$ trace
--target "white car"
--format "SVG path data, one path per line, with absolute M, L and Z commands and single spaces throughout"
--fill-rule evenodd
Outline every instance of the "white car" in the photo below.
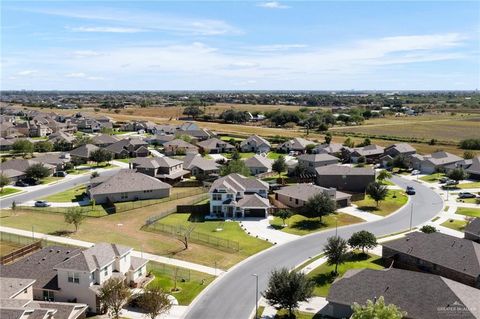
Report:
M 420 173 L 420 171 L 418 170 L 413 170 L 411 174 L 414 175 L 419 175 Z
M 36 206 L 34 207 L 50 207 L 51 205 L 51 204 L 44 200 L 39 200 L 37 201 L 36 201 L 34 205 Z

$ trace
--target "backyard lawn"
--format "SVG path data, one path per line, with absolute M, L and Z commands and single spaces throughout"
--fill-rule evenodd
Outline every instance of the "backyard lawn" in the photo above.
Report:
M 189 305 L 196 296 L 214 280 L 214 276 L 191 270 L 182 268 L 175 269 L 173 266 L 150 262 L 149 262 L 147 270 L 153 274 L 156 278 L 149 285 L 158 285 L 164 289 L 168 293 L 172 294 L 178 301 L 180 305 Z M 177 287 L 178 291 L 172 292 L 175 285 L 175 272 L 176 270 L 177 282 Z
M 437 182 L 440 178 L 445 177 L 445 174 L 441 173 L 435 173 L 433 174 L 432 174 L 420 177 L 419 179 L 426 182 L 433 183 Z
M 86 186 L 82 185 L 83 186 L 78 186 L 74 188 L 68 189 L 62 192 L 54 194 L 44 198 L 42 198 L 42 200 L 46 200 L 50 202 L 77 202 L 83 199 L 82 195 L 86 190 Z
M 368 195 L 362 200 L 353 202 L 358 206 L 358 209 L 372 213 L 377 215 L 386 216 L 394 212 L 400 208 L 407 203 L 408 197 L 402 190 L 389 190 L 387 196 L 384 201 L 380 201 L 377 208 L 375 201 Z
M 380 257 L 373 254 L 351 253 L 344 264 L 338 266 L 338 275 L 336 278 L 333 274 L 335 267 L 334 265 L 323 264 L 308 274 L 308 277 L 315 281 L 314 295 L 323 297 L 327 296 L 331 285 L 335 279 L 343 276 L 347 270 L 367 268 L 372 269 L 382 269 L 384 268 Z
M 475 188 L 480 188 L 480 182 L 469 182 L 465 183 L 459 183 L 457 186 L 457 187 L 462 189 Z
M 276 229 L 289 233 L 297 235 L 304 235 L 338 226 L 338 227 L 362 222 L 365 221 L 357 217 L 344 213 L 340 213 L 338 214 L 332 214 L 322 217 L 322 219 L 318 218 L 311 218 L 298 214 L 294 215 L 285 221 L 288 226 L 284 227 L 282 226 L 283 222 L 280 218 L 276 217 L 269 223 Z
M 4 256 L 22 247 L 23 247 L 23 245 L 16 243 L 8 241 L 2 241 L 4 240 L 0 241 L 0 256 Z
M 0 191 L 0 197 L 1 197 L 13 194 L 19 192 L 21 192 L 21 190 L 9 187 L 4 187 L 2 191 Z
M 463 232 L 466 225 L 467 225 L 467 221 L 460 220 L 456 220 L 450 219 L 441 224 L 441 226 L 442 226 L 453 229 L 459 231 Z
M 455 213 L 457 214 L 474 217 L 480 217 L 480 208 L 474 208 L 458 207 L 456 212 Z
M 239 154 L 241 159 L 247 159 L 252 157 L 256 154 L 252 152 L 240 152 Z M 228 159 L 231 159 L 232 155 L 231 153 L 222 153 L 221 155 Z

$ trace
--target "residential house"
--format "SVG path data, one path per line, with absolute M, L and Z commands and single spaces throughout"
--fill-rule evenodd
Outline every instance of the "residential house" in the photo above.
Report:
M 254 156 L 245 160 L 245 164 L 250 170 L 252 175 L 257 175 L 266 173 L 272 171 L 272 165 L 274 161 L 270 159 L 265 156 L 259 154 L 255 154 Z
M 178 160 L 167 157 L 154 157 L 152 158 L 135 158 L 130 161 L 132 168 L 141 173 L 154 177 L 172 184 L 181 180 L 191 172 L 185 170 L 183 166 L 183 162 Z
M 106 147 L 105 149 L 113 154 L 115 158 L 143 157 L 147 157 L 150 153 L 147 147 L 149 144 L 141 139 L 131 137 L 133 138 L 128 138 L 120 140 Z
M 33 299 L 33 286 L 36 280 L 32 279 L 16 278 L 0 277 L 0 317 L 7 319 L 72 319 L 85 318 L 85 313 L 88 307 L 86 304 L 59 302 L 54 302 L 46 300 L 37 301 Z
M 347 271 L 342 278 L 335 280 L 331 286 L 327 298 L 328 304 L 320 312 L 324 315 L 335 318 L 350 318 L 353 312 L 352 307 L 354 303 L 365 305 L 368 300 L 375 302 L 376 298 L 383 296 L 386 304 L 393 304 L 406 313 L 405 319 L 457 318 L 480 318 L 480 309 L 477 304 L 480 299 L 480 290 L 465 285 L 437 275 L 391 268 L 383 270 L 363 269 L 352 269 Z
M 343 145 L 339 143 L 335 143 L 331 142 L 332 143 L 326 144 L 327 143 L 317 145 L 316 147 L 312 149 L 312 153 L 315 154 L 329 154 L 337 157 L 341 157 L 342 151 L 344 147 Z
M 364 157 L 368 163 L 373 163 L 377 162 L 380 157 L 384 155 L 384 148 L 374 144 L 361 147 L 353 148 L 343 147 L 343 157 L 348 161 L 353 163 L 357 163 L 360 157 Z
M 63 145 L 63 150 L 67 150 L 72 149 L 76 138 L 72 134 L 61 131 L 58 132 L 54 133 L 53 133 L 48 136 L 48 139 L 52 144 L 57 145 Z
M 177 128 L 176 134 L 181 135 L 188 135 L 193 137 L 199 141 L 202 141 L 216 136 L 216 134 L 215 134 L 209 130 L 200 128 L 196 123 L 190 122 L 186 122 L 181 125 L 181 126 Z
M 48 154 L 43 154 L 36 157 L 33 160 L 40 163 L 55 166 L 55 171 L 60 171 L 64 170 L 66 164 L 70 162 L 71 158 L 69 153 L 50 153 Z
M 287 141 L 283 143 L 278 146 L 278 150 L 283 152 L 287 152 L 287 153 L 292 151 L 301 153 L 305 153 L 308 145 L 316 145 L 317 143 L 298 137 L 291 140 Z
M 118 142 L 119 140 L 114 136 L 106 134 L 100 134 L 93 137 L 91 143 L 96 146 L 104 148 L 109 146 L 113 144 Z
M 440 151 L 431 154 L 422 156 L 418 154 L 414 154 L 410 156 L 410 160 L 413 168 L 420 171 L 424 174 L 431 174 L 437 171 L 445 170 L 447 166 L 459 162 L 463 161 L 463 158 L 453 154 L 444 151 Z
M 387 242 L 382 245 L 382 257 L 389 262 L 393 262 L 393 267 L 426 272 L 442 276 L 462 283 L 473 287 L 480 288 L 480 244 L 470 240 L 455 237 L 437 232 L 429 234 L 421 232 L 414 232 L 408 234 L 401 238 Z
M 343 191 L 357 193 L 364 193 L 368 184 L 375 181 L 375 171 L 373 168 L 363 167 L 353 167 L 341 165 L 329 165 L 316 168 L 316 184 L 320 186 L 330 188 L 332 187 L 338 190 Z
M 40 163 L 50 170 L 52 175 L 56 170 L 56 166 L 45 163 L 40 162 L 34 158 L 32 159 L 13 159 L 0 163 L 0 172 L 9 178 L 13 182 L 22 179 L 26 177 L 26 172 L 29 167 L 35 164 L 39 164 Z
M 97 146 L 92 144 L 84 144 L 70 151 L 69 153 L 72 160 L 77 163 L 87 163 L 90 159 L 91 154 L 95 151 L 99 149 L 101 149 Z
M 220 165 L 215 162 L 215 161 L 207 159 L 203 157 L 199 154 L 187 154 L 183 160 L 183 168 L 191 172 L 191 175 L 201 179 L 207 177 L 211 175 L 217 175 L 220 170 Z
M 240 148 L 242 152 L 253 152 L 258 154 L 259 153 L 266 153 L 270 152 L 271 146 L 271 144 L 265 139 L 257 135 L 252 135 L 240 143 Z
M 221 140 L 217 138 L 209 138 L 211 139 L 204 140 L 197 143 L 197 146 L 206 153 L 216 154 L 232 152 L 235 148 L 236 147 L 232 145 L 227 142 Z
M 412 155 L 416 153 L 416 149 L 409 144 L 407 143 L 396 143 L 385 148 L 384 151 L 385 155 L 389 155 L 393 158 L 399 155 L 408 156 Z
M 470 240 L 480 243 L 480 218 L 475 218 L 475 219 L 468 223 L 464 230 L 464 238 Z
M 198 147 L 185 141 L 181 139 L 174 139 L 174 140 L 167 142 L 163 144 L 164 149 L 164 153 L 167 155 L 184 155 L 190 153 L 197 153 L 198 151 Z
M 210 216 L 213 218 L 226 218 L 263 217 L 267 217 L 269 209 L 271 206 L 267 197 L 269 186 L 267 183 L 255 178 L 250 178 L 234 173 L 215 180 L 209 190 L 210 198 Z
M 126 169 L 118 171 L 115 175 L 105 177 L 101 176 L 91 179 L 89 188 L 87 189 L 87 193 L 91 200 L 98 204 L 142 200 L 164 198 L 170 196 L 171 186 L 153 177 L 133 170 Z
M 298 165 L 305 168 L 308 173 L 315 174 L 316 167 L 320 167 L 328 165 L 338 164 L 339 158 L 328 154 L 322 153 L 324 154 L 303 154 L 297 157 L 298 161 Z
M 155 135 L 174 135 L 177 131 L 179 127 L 175 125 L 156 125 L 155 128 Z
M 123 125 L 119 128 L 123 131 L 138 131 L 136 132 L 142 131 L 148 133 L 155 133 L 156 131 L 156 125 L 154 122 L 142 120 L 138 120 L 134 121 L 131 121 Z
M 25 136 L 25 135 L 21 133 L 14 123 L 10 122 L 2 122 L 0 126 L 0 137 L 6 138 L 9 137 Z
M 17 139 L 7 139 L 0 137 L 0 151 L 10 151 L 12 148 L 12 146 Z
M 157 134 L 151 137 L 146 140 L 149 144 L 158 145 L 162 145 L 165 143 L 173 140 L 176 139 L 175 135 L 167 135 Z
M 351 194 L 349 194 L 338 191 L 334 188 L 326 188 L 318 186 L 313 184 L 306 183 L 297 184 L 286 186 L 278 190 L 274 191 L 275 195 L 275 199 L 289 207 L 296 208 L 301 208 L 305 206 L 309 199 L 318 194 L 325 194 L 329 196 L 333 201 L 334 199 L 338 207 L 345 207 L 350 205 Z
M 477 156 L 470 160 L 464 160 L 468 163 L 463 167 L 466 173 L 468 173 L 470 179 L 480 180 L 480 156 Z

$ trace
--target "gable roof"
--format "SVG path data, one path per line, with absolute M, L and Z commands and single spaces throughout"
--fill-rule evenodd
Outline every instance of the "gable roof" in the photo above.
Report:
M 205 149 L 210 150 L 215 149 L 220 147 L 227 148 L 234 148 L 234 146 L 228 143 L 217 138 L 210 138 L 208 139 L 197 143 L 197 146 L 201 147 Z
M 318 194 L 325 194 L 330 195 L 336 200 L 346 199 L 351 197 L 351 195 L 338 191 L 334 188 L 325 188 L 317 185 L 305 183 L 291 185 L 283 187 L 278 190 L 274 191 L 274 193 L 301 200 L 306 202 L 312 197 Z
M 171 189 L 170 185 L 155 178 L 142 173 L 135 172 L 134 170 L 125 169 L 120 171 L 94 187 L 90 188 L 88 191 L 91 195 L 108 194 L 130 192 L 163 189 Z
M 384 148 L 380 146 L 373 144 L 362 147 L 356 148 L 353 149 L 353 153 L 355 153 L 361 156 L 368 156 L 381 154 L 384 152 Z
M 395 143 L 397 144 L 393 144 L 385 148 L 385 151 L 387 151 L 391 149 L 395 149 L 398 153 L 403 154 L 405 153 L 416 152 L 416 149 L 409 144 L 407 143 Z
M 339 143 L 335 143 L 331 142 L 330 144 L 326 144 L 326 143 L 318 145 L 313 149 L 318 153 L 325 153 L 330 154 L 337 153 L 341 153 L 341 152 L 344 147 L 343 145 Z
M 444 165 L 456 162 L 461 161 L 464 159 L 458 156 L 447 152 L 441 151 L 438 152 L 436 152 L 429 155 L 424 156 L 424 160 L 431 163 L 436 166 L 439 165 Z
M 233 173 L 218 179 L 213 182 L 210 188 L 209 192 L 212 193 L 221 188 L 225 188 L 232 192 L 244 192 L 253 189 L 262 189 L 269 190 L 269 184 L 258 179 L 250 177 L 246 177 L 237 173 Z
M 84 144 L 74 149 L 69 152 L 71 156 L 73 156 L 83 158 L 89 158 L 92 152 L 93 152 L 99 149 L 99 147 L 95 145 L 91 144 Z
M 476 156 L 471 160 L 471 164 L 465 171 L 470 174 L 473 174 L 480 175 L 480 156 Z
M 333 165 L 322 166 L 315 169 L 318 175 L 327 176 L 335 176 L 339 175 L 350 176 L 357 176 L 361 175 L 364 176 L 375 176 L 375 171 L 373 168 L 363 167 L 353 167 L 333 164 Z
M 264 168 L 271 169 L 274 161 L 264 156 L 263 156 L 256 154 L 254 156 L 245 160 L 245 165 L 249 168 L 256 168 L 260 167 Z
M 339 160 L 337 157 L 324 153 L 320 154 L 303 154 L 297 157 L 300 160 L 317 163 L 320 162 L 329 162 L 334 161 L 339 162 Z
M 151 158 L 145 157 L 138 157 L 130 160 L 130 162 L 136 165 L 135 167 L 146 168 L 153 168 L 155 169 L 161 167 L 172 167 L 177 165 L 182 164 L 182 161 L 165 156 L 161 157 L 155 157 Z
M 106 144 L 112 144 L 118 142 L 118 139 L 115 137 L 110 135 L 104 134 L 99 134 L 101 135 L 96 135 L 96 136 L 92 138 L 92 144 L 96 145 L 101 144 L 99 145 Z
M 271 207 L 271 206 L 268 199 L 262 197 L 255 193 L 256 194 L 248 194 L 244 195 L 244 197 L 238 201 L 237 205 L 238 207 L 247 208 L 267 208 Z
M 42 163 L 33 159 L 12 159 L 5 162 L 1 163 L 0 164 L 0 170 L 2 171 L 10 169 L 15 171 L 24 172 L 31 166 L 39 163 L 52 170 L 55 166 L 46 163 Z
M 181 139 L 175 139 L 171 141 L 169 141 L 163 144 L 164 147 L 179 147 L 184 148 L 197 149 L 197 146 L 196 146 Z
M 195 167 L 196 167 L 204 171 L 208 171 L 217 170 L 219 169 L 219 165 L 215 161 L 204 158 L 199 154 L 187 154 L 184 159 L 183 164 L 183 168 L 189 170 L 190 170 Z
M 280 147 L 284 147 L 288 144 L 290 144 L 292 149 L 305 149 L 307 145 L 314 144 L 314 145 L 318 144 L 318 143 L 298 137 L 288 141 L 281 144 Z
M 118 154 L 130 146 L 134 146 L 138 147 L 143 146 L 148 146 L 148 143 L 138 138 L 127 138 L 118 141 L 106 147 L 105 149 L 111 152 Z
M 437 232 L 429 234 L 421 232 L 413 232 L 401 238 L 384 243 L 383 246 L 408 255 L 454 270 L 461 273 L 476 277 L 480 276 L 480 244 L 466 239 L 451 236 Z
M 250 136 L 246 139 L 241 142 L 240 145 L 241 146 L 247 145 L 248 144 L 252 142 L 258 147 L 262 145 L 267 145 L 265 146 L 271 147 L 271 144 L 265 139 L 255 134 Z
M 458 315 L 462 318 L 480 318 L 480 309 L 477 304 L 480 299 L 480 290 L 437 275 L 392 268 L 383 270 L 363 269 L 355 269 L 347 271 L 344 276 L 333 283 L 326 299 L 330 302 L 350 306 L 354 303 L 365 304 L 367 300 L 372 300 L 376 297 L 383 296 L 386 304 L 394 304 L 407 313 L 408 318 L 426 319 L 435 318 L 449 318 Z M 438 309 L 452 309 L 443 313 Z M 458 309 L 458 313 L 453 312 Z
M 2 293 L 2 298 L 13 298 L 18 294 L 34 284 L 35 280 L 33 279 L 15 278 L 3 277 L 3 275 L 0 279 L 0 290 Z
M 469 223 L 468 223 L 464 230 L 465 233 L 469 233 L 475 236 L 480 237 L 480 218 L 476 218 Z

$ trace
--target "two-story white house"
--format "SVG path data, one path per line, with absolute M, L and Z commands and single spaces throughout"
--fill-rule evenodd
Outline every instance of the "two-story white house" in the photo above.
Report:
M 265 139 L 257 135 L 253 135 L 248 138 L 244 140 L 240 143 L 240 147 L 243 153 L 244 152 L 267 153 L 269 152 L 271 148 L 271 144 Z
M 258 179 L 246 177 L 239 174 L 233 173 L 218 179 L 214 181 L 209 191 L 210 197 L 210 216 L 213 218 L 226 218 L 267 217 L 268 211 L 271 206 L 268 197 L 269 184 Z

